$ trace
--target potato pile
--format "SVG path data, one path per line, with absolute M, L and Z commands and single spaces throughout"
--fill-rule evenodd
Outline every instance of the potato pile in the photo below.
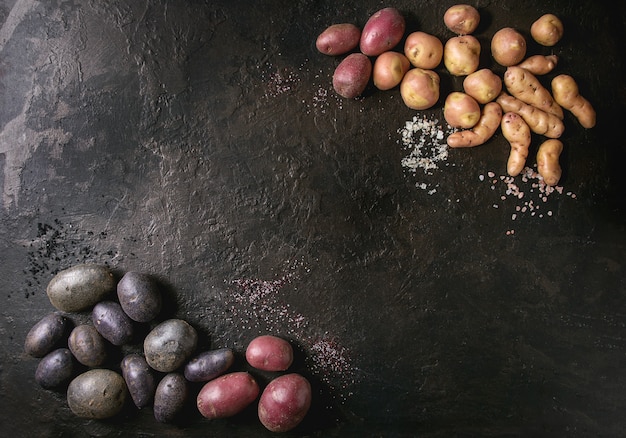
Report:
M 82 264 L 60 271 L 48 284 L 47 295 L 57 311 L 45 316 L 31 328 L 25 339 L 24 349 L 27 354 L 40 359 L 35 374 L 35 381 L 46 389 L 63 389 L 67 384 L 67 402 L 71 411 L 80 418 L 105 419 L 118 415 L 131 400 L 137 409 L 152 407 L 155 419 L 160 422 L 174 422 L 183 410 L 195 384 L 202 385 L 196 396 L 196 405 L 201 415 L 209 420 L 237 415 L 258 399 L 258 419 L 271 432 L 288 432 L 302 422 L 311 405 L 312 391 L 309 381 L 300 374 L 288 371 L 293 362 L 294 353 L 290 342 L 274 335 L 260 335 L 249 343 L 245 352 L 247 370 L 231 371 L 236 357 L 232 348 L 223 348 L 198 352 L 198 332 L 183 319 L 158 320 L 164 303 L 158 285 L 151 276 L 137 272 L 126 272 L 118 282 L 108 267 L 94 264 Z M 278 373 L 262 390 L 253 374 L 255 370 Z M 91 323 L 72 324 L 71 316 L 90 311 Z M 124 357 L 118 365 L 115 357 L 120 354 Z M 142 329 L 149 332 L 139 340 Z
M 542 76 L 554 71 L 558 63 L 557 55 L 527 54 L 527 42 L 522 33 L 511 27 L 505 27 L 495 32 L 490 41 L 491 58 L 506 70 L 502 78 L 489 68 L 480 68 L 481 43 L 473 34 L 480 23 L 480 13 L 472 5 L 460 4 L 448 8 L 443 17 L 444 24 L 454 34 L 444 44 L 438 37 L 419 31 L 407 34 L 402 52 L 397 48 L 406 30 L 405 20 L 397 9 L 389 7 L 378 11 L 369 18 L 362 31 L 353 24 L 347 23 L 331 25 L 318 36 L 316 46 L 321 53 L 334 56 L 346 55 L 333 74 L 333 87 L 338 94 L 346 98 L 355 98 L 362 94 L 371 80 L 377 89 L 386 90 L 398 87 L 404 104 L 414 110 L 424 110 L 434 107 L 440 99 L 440 76 L 435 70 L 442 62 L 447 74 L 463 78 L 463 89 L 451 92 L 444 100 L 444 118 L 450 126 L 457 129 L 447 139 L 447 144 L 452 148 L 473 147 L 486 143 L 500 128 L 511 147 L 506 172 L 511 176 L 517 176 L 525 167 L 533 134 L 545 137 L 536 155 L 537 169 L 546 185 L 555 186 L 561 177 L 559 158 L 564 144 L 559 140 L 565 129 L 563 109 L 570 111 L 585 129 L 593 128 L 596 122 L 596 113 L 589 101 L 581 95 L 574 79 L 567 74 L 560 74 L 553 78 L 549 89 L 544 86 Z M 538 44 L 549 47 L 556 45 L 562 37 L 564 29 L 561 20 L 553 14 L 545 14 L 537 19 L 530 28 L 530 35 Z

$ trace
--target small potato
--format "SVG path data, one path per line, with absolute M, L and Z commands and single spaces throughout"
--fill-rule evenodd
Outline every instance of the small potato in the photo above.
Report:
M 463 148 L 479 146 L 487 142 L 495 133 L 500 124 L 502 113 L 502 109 L 497 102 L 489 102 L 483 107 L 482 114 L 478 122 L 473 128 L 454 132 L 448 136 L 447 141 L 448 146 L 455 148 Z
M 392 7 L 388 7 L 378 11 L 369 18 L 365 25 L 361 34 L 360 43 L 360 49 L 363 54 L 369 56 L 377 56 L 386 51 L 393 49 L 401 40 L 404 35 L 406 26 L 405 19 L 397 9 Z
M 49 353 L 41 359 L 35 373 L 35 381 L 41 386 L 46 389 L 56 388 L 70 380 L 74 371 L 74 364 L 72 355 L 69 349 L 65 348 L 59 348 Z
M 76 312 L 88 309 L 115 290 L 115 279 L 108 267 L 94 264 L 81 264 L 62 271 L 55 275 L 48 285 L 46 291 L 49 299 L 52 305 L 59 310 L 66 312 Z
M 67 392 L 67 400 L 69 407 L 74 414 L 81 418 L 94 419 L 103 419 L 113 417 L 121 411 L 125 403 L 127 396 L 127 389 L 124 380 L 121 375 L 111 370 L 105 369 L 93 369 L 79 375 L 70 382 Z
M 501 122 L 501 130 L 504 137 L 510 144 L 511 148 L 507 164 L 507 173 L 513 177 L 519 175 L 524 168 L 529 151 L 529 147 L 531 143 L 531 132 L 530 128 L 520 115 L 512 112 L 508 112 L 503 115 Z
M 563 143 L 557 139 L 548 139 L 539 146 L 536 157 L 538 173 L 542 176 L 546 185 L 551 186 L 557 185 L 562 175 L 562 169 L 559 162 L 560 156 L 563 150 Z
M 563 111 L 560 105 L 556 103 L 550 92 L 546 89 L 534 75 L 527 70 L 516 66 L 509 66 L 503 76 L 503 82 L 510 94 L 520 100 L 537 108 L 554 115 L 560 119 L 563 119 Z
M 271 381 L 264 390 L 260 398 L 258 406 L 258 416 L 262 424 L 269 430 L 273 432 L 285 432 L 294 429 L 304 419 L 311 405 L 312 393 L 311 386 L 308 380 L 299 374 L 292 373 L 278 377 Z
M 200 391 L 197 397 L 197 407 L 202 416 L 209 419 L 214 419 L 231 417 L 241 412 L 257 398 L 260 392 L 260 389 L 255 379 L 248 372 L 233 372 L 217 378 L 206 383 Z
M 341 55 L 349 52 L 357 47 L 359 43 L 361 35 L 361 30 L 355 25 L 351 23 L 340 23 L 338 24 L 334 24 L 325 29 L 318 37 L 316 40 L 316 47 L 318 51 L 326 55 L 334 56 Z
M 476 125 L 481 115 L 481 110 L 477 101 L 467 94 L 460 92 L 452 92 L 447 97 L 444 104 L 444 117 L 449 125 L 456 128 L 469 129 Z
M 71 333 L 68 340 L 68 347 L 78 362 L 89 367 L 96 367 L 101 365 L 106 358 L 107 354 L 105 340 L 93 326 L 84 324 L 74 328 Z
M 404 49 L 404 53 L 407 58 L 414 67 L 431 70 L 436 68 L 441 62 L 443 58 L 443 54 L 444 46 L 440 39 L 433 35 L 421 31 L 417 31 L 408 35 L 405 41 Z
M 552 94 L 556 103 L 570 111 L 584 128 L 589 129 L 594 127 L 596 123 L 596 112 L 591 103 L 584 97 L 580 94 L 578 85 L 572 76 L 562 74 L 555 77 L 551 82 Z
M 372 71 L 372 64 L 369 58 L 361 53 L 354 53 L 347 56 L 336 68 L 334 72 L 332 81 L 334 90 L 342 97 L 351 99 L 360 96 L 367 86 L 371 77 Z
M 502 82 L 501 78 L 489 69 L 485 68 L 472 73 L 465 78 L 463 82 L 463 86 L 464 92 L 474 98 L 479 104 L 485 104 L 496 99 L 502 90 Z
M 433 107 L 438 101 L 440 93 L 440 79 L 436 72 L 430 70 L 426 70 L 418 68 L 413 68 L 406 73 L 400 85 L 400 91 L 403 101 L 408 108 L 419 110 L 424 110 Z
M 524 102 L 502 91 L 496 100 L 501 105 L 503 112 L 513 112 L 519 114 L 529 126 L 532 131 L 537 134 L 543 135 L 550 138 L 558 138 L 563 134 L 565 127 L 563 121 L 556 116 Z
M 443 58 L 444 64 L 449 73 L 455 76 L 463 76 L 468 75 L 476 71 L 479 65 L 481 48 L 480 43 L 476 38 L 471 35 L 464 35 L 450 38 L 446 43 L 444 47 Z
M 558 63 L 558 55 L 534 55 L 527 58 L 517 65 L 517 66 L 525 69 L 535 75 L 544 75 L 553 71 L 556 67 Z
M 150 405 L 153 401 L 156 389 L 156 384 L 153 372 L 142 355 L 136 354 L 129 354 L 122 359 L 121 366 L 122 375 L 126 383 L 128 390 L 135 405 L 140 409 Z
M 373 68 L 373 82 L 376 87 L 381 90 L 389 90 L 399 85 L 402 79 L 410 67 L 410 62 L 404 55 L 398 52 L 389 51 L 383 53 L 376 58 Z
M 62 339 L 68 330 L 70 322 L 66 317 L 56 313 L 52 313 L 44 317 L 31 328 L 26 337 L 24 347 L 25 352 L 31 356 L 40 358 L 44 356 L 54 349 Z
M 554 46 L 562 38 L 564 30 L 563 24 L 559 18 L 553 14 L 545 14 L 539 18 L 532 24 L 530 29 L 531 35 L 536 42 L 544 46 Z
M 225 373 L 232 365 L 235 357 L 231 348 L 223 348 L 221 349 L 203 352 L 192 359 L 187 363 L 184 369 L 184 377 L 191 382 L 207 382 Z
M 246 359 L 250 365 L 258 369 L 266 371 L 285 371 L 291 366 L 294 357 L 293 352 L 293 348 L 289 342 L 279 337 L 268 335 L 263 335 L 255 338 L 250 342 L 246 350 Z
M 197 345 L 198 336 L 196 330 L 184 320 L 178 319 L 171 319 L 163 322 L 155 327 L 146 337 L 144 341 L 144 353 L 148 364 L 154 369 L 158 371 L 167 373 L 172 372 L 184 364 L 187 359 L 192 355 Z
M 94 306 L 92 313 L 92 321 L 97 331 L 106 339 L 114 345 L 119 346 L 126 344 L 132 340 L 134 330 L 132 320 L 126 314 L 118 303 L 113 301 L 102 301 Z
M 527 48 L 524 36 L 514 29 L 510 27 L 506 27 L 497 31 L 493 36 L 491 42 L 491 52 L 494 59 L 497 63 L 503 66 L 512 66 L 520 63 L 525 57 Z
M 139 322 L 147 322 L 153 319 L 161 312 L 162 300 L 158 285 L 152 277 L 146 274 L 132 271 L 126 273 L 120 280 L 117 285 L 117 295 L 121 306 L 125 313 L 133 320 Z
M 464 35 L 473 33 L 479 25 L 480 19 L 480 14 L 473 6 L 465 4 L 460 4 L 450 7 L 444 14 L 444 23 L 449 30 L 459 35 Z
M 157 387 L 154 397 L 154 416 L 156 420 L 162 423 L 172 422 L 183 408 L 188 396 L 188 387 L 187 382 L 181 374 L 177 373 L 169 373 L 162 378 Z

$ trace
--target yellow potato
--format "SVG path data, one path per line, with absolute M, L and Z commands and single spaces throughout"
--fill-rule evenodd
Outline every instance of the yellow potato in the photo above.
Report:
M 531 132 L 530 128 L 520 115 L 512 112 L 508 112 L 503 115 L 501 122 L 501 129 L 503 136 L 509 141 L 511 148 L 507 164 L 507 173 L 511 176 L 518 176 L 524 168 L 528 154 L 531 141 Z
M 562 174 L 562 170 L 559 161 L 559 157 L 563 150 L 563 144 L 560 140 L 554 139 L 548 139 L 540 145 L 537 154 L 537 171 L 542 176 L 545 183 L 549 186 L 555 186 L 559 181 Z
M 514 112 L 520 115 L 529 126 L 533 132 L 551 138 L 559 138 L 564 131 L 564 122 L 556 116 L 539 109 L 503 92 L 496 100 L 502 107 L 503 111 L 508 112 Z
M 555 77 L 551 82 L 552 91 L 555 101 L 571 112 L 578 120 L 583 127 L 589 129 L 595 126 L 596 122 L 596 114 L 595 110 L 591 104 L 587 99 L 580 95 L 578 86 L 573 78 L 568 75 L 562 74 Z
M 472 129 L 458 131 L 453 133 L 448 136 L 447 141 L 448 146 L 453 148 L 470 147 L 474 147 L 483 144 L 493 136 L 499 126 L 502 115 L 502 110 L 500 106 L 497 102 L 488 102 L 483 108 L 481 117 Z
M 520 100 L 537 108 L 552 114 L 561 119 L 563 118 L 563 110 L 554 100 L 550 93 L 539 81 L 534 75 L 527 70 L 516 66 L 509 66 L 504 74 L 504 83 L 510 94 Z

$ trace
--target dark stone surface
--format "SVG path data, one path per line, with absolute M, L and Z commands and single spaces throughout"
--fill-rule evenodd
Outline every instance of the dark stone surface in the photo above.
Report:
M 598 126 L 587 132 L 566 115 L 563 194 L 552 194 L 544 204 L 518 179 L 527 196 L 519 202 L 503 197 L 505 188 L 478 177 L 504 172 L 509 146 L 499 133 L 486 146 L 451 153 L 443 166 L 428 175 L 408 172 L 401 163 L 406 153 L 398 130 L 417 113 L 404 107 L 397 89 L 383 93 L 370 86 L 364 98 L 344 101 L 332 92 L 331 75 L 339 60 L 316 53 L 314 39 L 329 24 L 346 21 L 362 26 L 372 12 L 389 5 L 401 9 L 409 28 L 449 38 L 441 17 L 452 1 L 261 1 L 71 1 L 1 0 L 0 5 L 0 291 L 0 428 L 5 436 L 269 436 L 250 410 L 231 420 L 207 422 L 194 411 L 193 399 L 179 424 L 158 424 L 150 409 L 128 409 L 110 421 L 78 420 L 68 409 L 63 392 L 42 390 L 33 380 L 37 362 L 22 351 L 29 328 L 52 309 L 44 288 L 58 271 L 82 262 L 106 263 L 119 275 L 132 270 L 156 276 L 165 294 L 165 317 L 184 318 L 198 330 L 203 348 L 232 348 L 239 354 L 235 368 L 245 369 L 241 355 L 253 337 L 270 332 L 290 339 L 299 351 L 294 368 L 312 378 L 314 407 L 294 436 L 620 436 L 626 427 L 625 317 L 626 313 L 624 163 L 624 9 L 609 2 L 567 1 L 477 1 L 483 22 L 476 33 L 483 46 L 483 66 L 490 67 L 488 40 L 500 27 L 513 26 L 526 33 L 534 19 L 547 11 L 561 16 L 567 29 L 564 39 L 552 50 L 529 44 L 529 52 L 560 55 L 559 72 L 572 74 L 598 111 Z M 441 69 L 443 94 L 461 85 Z M 523 213 L 514 207 L 532 199 L 541 209 Z M 89 313 L 70 315 L 75 322 L 85 322 Z M 442 115 L 440 104 L 426 115 Z M 256 374 L 262 385 L 272 376 Z

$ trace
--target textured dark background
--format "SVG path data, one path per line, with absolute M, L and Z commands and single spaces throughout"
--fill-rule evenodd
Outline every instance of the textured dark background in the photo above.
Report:
M 119 274 L 132 269 L 157 275 L 169 299 L 168 314 L 186 319 L 201 332 L 204 348 L 231 346 L 240 354 L 251 337 L 268 332 L 288 337 L 299 348 L 296 368 L 314 381 L 315 399 L 311 414 L 294 436 L 622 436 L 626 427 L 626 321 L 624 164 L 624 8 L 608 1 L 476 1 L 483 21 L 476 34 L 483 44 L 483 66 L 489 68 L 488 41 L 497 29 L 510 25 L 528 34 L 529 25 L 542 13 L 555 12 L 565 22 L 566 36 L 553 50 L 529 45 L 529 53 L 557 53 L 561 60 L 557 71 L 572 74 L 598 111 L 598 126 L 585 132 L 570 115 L 566 119 L 563 194 L 553 194 L 535 215 L 515 213 L 516 202 L 479 176 L 503 174 L 509 147 L 501 135 L 473 150 L 451 151 L 445 166 L 428 175 L 406 172 L 398 130 L 417 113 L 403 106 L 398 89 L 382 93 L 370 87 L 363 99 L 341 100 L 332 92 L 331 75 L 339 60 L 316 53 L 315 37 L 332 22 L 352 22 L 362 26 L 373 11 L 394 5 L 407 17 L 407 31 L 422 30 L 448 39 L 441 17 L 452 1 L 161 1 L 71 1 L 1 0 L 0 5 L 0 277 L 0 427 L 3 436 L 270 436 L 248 411 L 235 419 L 209 422 L 190 412 L 174 425 L 157 424 L 150 409 L 138 413 L 130 408 L 117 418 L 100 422 L 76 419 L 67 408 L 63 392 L 41 390 L 32 378 L 38 361 L 23 354 L 23 340 L 31 325 L 53 310 L 45 294 L 46 283 L 60 270 L 84 261 L 108 264 Z M 441 71 L 443 94 L 461 85 Z M 441 104 L 425 115 L 441 115 Z

